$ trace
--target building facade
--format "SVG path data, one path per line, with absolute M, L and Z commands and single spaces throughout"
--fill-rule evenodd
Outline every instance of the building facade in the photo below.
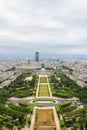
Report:
M 35 52 L 35 61 L 39 61 L 39 52 Z

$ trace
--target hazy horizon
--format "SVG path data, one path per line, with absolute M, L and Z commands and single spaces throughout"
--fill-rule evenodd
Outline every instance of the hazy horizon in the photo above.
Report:
M 62 1 L 56 0 L 26 0 L 0 0 L 0 58 L 22 58 L 26 57 L 33 58 L 36 51 L 39 51 L 40 55 L 40 58 L 50 58 L 55 57 L 53 58 L 64 57 L 78 57 L 78 58 L 82 57 L 87 58 L 87 1 L 83 0 L 74 0 L 76 1 L 68 0 L 60 0 Z

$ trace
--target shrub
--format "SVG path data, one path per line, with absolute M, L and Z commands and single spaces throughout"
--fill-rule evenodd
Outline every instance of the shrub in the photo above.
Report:
M 67 107 L 71 105 L 73 103 L 71 102 L 66 102 L 62 104 L 61 103 L 61 108 Z
M 65 126 L 64 120 L 60 120 L 60 126 L 63 127 Z
M 61 112 L 59 104 L 56 104 L 55 106 L 57 113 L 60 113 Z
M 19 102 L 19 105 L 22 107 L 27 107 L 29 105 L 25 102 L 21 102 L 23 101 Z
M 62 106 L 62 111 L 65 112 L 73 111 L 73 110 L 77 109 L 77 106 L 70 106 L 63 108 Z
M 17 111 L 23 112 L 26 113 L 29 111 L 27 109 L 19 106 L 14 105 L 16 104 L 10 103 L 8 106 L 13 109 Z

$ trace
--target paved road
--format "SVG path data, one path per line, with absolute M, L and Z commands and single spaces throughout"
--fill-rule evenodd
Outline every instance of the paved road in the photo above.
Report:
M 30 104 L 32 100 L 27 99 L 29 100 L 26 99 L 24 100 L 11 100 L 7 101 L 7 104 L 12 103 L 17 104 L 15 105 L 20 104 L 18 103 L 22 101 L 27 103 Z
M 49 104 L 45 103 L 41 105 L 43 106 L 41 107 L 46 107 L 46 108 L 50 107 L 54 107 L 54 104 Z M 38 104 L 35 104 L 36 107 L 38 107 Z
M 57 103 L 61 104 L 65 102 L 70 101 L 73 103 L 79 104 L 77 103 L 82 104 L 77 98 L 72 98 L 66 99 L 54 97 L 42 97 L 44 98 L 36 97 L 38 98 L 34 97 L 29 97 L 31 98 L 27 97 L 29 98 L 9 98 L 7 102 L 7 104 L 12 103 L 18 104 L 18 103 L 22 101 L 27 103 L 28 103 L 28 104 L 33 102 L 31 101 L 38 100 L 53 100 Z

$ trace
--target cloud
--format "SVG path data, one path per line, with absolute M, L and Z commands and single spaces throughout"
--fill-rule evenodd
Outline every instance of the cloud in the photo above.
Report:
M 86 55 L 86 51 L 84 51 L 84 47 L 86 50 L 87 46 L 87 1 L 83 0 L 60 0 L 32 0 L 0 0 L 0 54 L 4 55 L 6 53 L 11 52 L 13 55 L 12 51 L 13 52 L 17 54 L 17 50 L 21 54 L 24 50 L 24 52 L 28 52 L 29 49 L 32 55 L 32 51 L 38 50 L 42 52 L 44 54 L 53 53 L 52 51 L 55 49 L 54 53 L 57 54 L 61 53 L 62 55 L 65 51 L 66 55 L 75 53 L 76 54 L 82 54 Z

